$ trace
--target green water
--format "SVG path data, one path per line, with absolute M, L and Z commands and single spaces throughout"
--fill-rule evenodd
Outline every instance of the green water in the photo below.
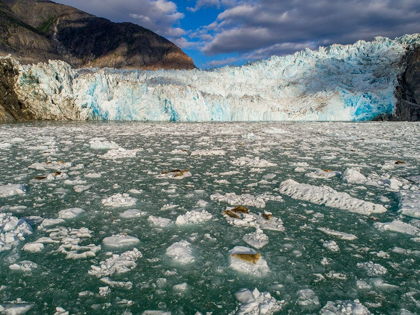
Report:
M 197 312 L 219 314 L 235 313 L 240 305 L 234 293 L 243 288 L 270 292 L 275 299 L 286 301 L 280 314 L 317 314 L 328 301 L 359 299 L 373 314 L 398 314 L 403 308 L 415 314 L 420 312 L 419 256 L 414 252 L 403 254 L 393 252 L 394 246 L 415 251 L 420 247 L 411 235 L 379 230 L 373 226 L 375 220 L 389 222 L 397 218 L 405 222 L 412 220 L 399 214 L 398 192 L 387 187 L 344 183 L 339 175 L 328 180 L 304 176 L 315 168 L 344 172 L 348 168 L 358 168 L 366 176 L 373 173 L 405 180 L 420 173 L 419 164 L 420 124 L 398 123 L 303 123 L 205 124 L 131 123 L 51 123 L 0 125 L 0 143 L 12 144 L 0 150 L 0 186 L 10 183 L 27 185 L 27 194 L 0 198 L 0 211 L 21 218 L 32 216 L 55 219 L 60 210 L 78 207 L 87 210 L 83 215 L 58 226 L 72 228 L 89 228 L 92 238 L 81 240 L 80 245 L 100 245 L 104 237 L 124 233 L 138 238 L 141 242 L 136 246 L 143 256 L 137 260 L 137 267 L 127 273 L 109 276 L 113 281 L 131 281 L 133 286 L 131 290 L 114 288 L 105 296 L 99 295 L 99 288 L 107 285 L 88 273 L 92 266 L 110 257 L 108 252 L 121 253 L 131 248 L 111 250 L 104 247 L 92 259 L 69 260 L 57 250 L 60 244 L 44 244 L 45 248 L 37 254 L 22 250 L 24 245 L 50 235 L 37 224 L 32 225 L 33 232 L 11 250 L 0 252 L 0 305 L 19 299 L 34 305 L 27 314 L 53 314 L 58 306 L 74 314 L 140 314 L 145 310 L 163 310 L 178 314 L 193 314 Z M 285 232 L 263 231 L 269 238 L 269 244 L 259 250 L 270 268 L 270 274 L 260 278 L 238 272 L 229 267 L 228 251 L 236 246 L 249 246 L 242 239 L 245 234 L 253 232 L 255 228 L 230 226 L 221 214 L 230 204 L 211 200 L 210 195 L 232 193 L 259 196 L 266 193 L 277 197 L 279 184 L 289 178 L 316 186 L 326 185 L 357 198 L 386 206 L 387 213 L 375 214 L 375 218 L 298 200 L 282 195 L 284 201 L 267 201 L 265 208 L 248 207 L 254 214 L 266 210 L 283 221 Z M 177 216 L 198 208 L 198 201 L 206 201 L 205 210 L 213 215 L 211 220 L 200 224 L 159 228 L 151 225 L 147 219 L 149 215 L 176 220 Z M 36 180 L 35 176 L 45 176 L 56 171 L 28 168 L 34 163 L 48 161 L 72 162 L 72 166 L 61 170 L 71 180 L 83 180 L 90 188 L 78 194 L 64 179 Z M 90 139 L 103 137 L 126 149 L 140 149 L 134 158 L 102 159 L 108 149 L 91 149 Z M 165 253 L 168 246 L 185 239 L 192 244 L 195 262 L 184 266 L 174 263 Z M 100 200 L 118 193 L 128 193 L 139 200 L 134 207 L 105 207 Z M 297 291 L 310 288 L 318 296 L 320 305 L 310 309 L 299 305 Z M 231 164 L 240 157 L 259 158 L 274 163 L 278 166 L 256 168 Z M 357 264 L 372 261 L 388 269 L 385 275 L 369 277 Z M 188 169 L 193 176 L 178 180 L 158 178 L 159 173 L 173 169 Z M 341 240 L 318 231 L 320 227 L 353 234 L 358 238 L 353 241 Z M 25 260 L 35 262 L 39 267 L 28 272 L 10 270 L 9 265 Z M 118 215 L 128 209 L 139 209 L 147 214 L 137 218 L 123 219 Z M 225 155 L 199 156 L 190 153 L 203 149 L 223 150 Z M 340 252 L 332 252 L 323 246 L 323 241 L 334 240 L 340 248 Z M 390 288 L 376 287 L 372 284 L 376 277 L 396 287 Z M 173 286 L 185 282 L 189 285 L 187 291 L 180 293 L 173 290 Z M 371 284 L 371 289 L 357 288 L 357 279 Z M 330 272 L 343 273 L 345 280 L 328 277 Z M 86 178 L 88 173 L 101 173 L 101 178 Z M 161 210 L 167 203 L 179 206 L 168 210 Z M 224 176 L 219 174 L 235 170 L 240 173 Z M 141 194 L 129 193 L 133 189 L 142 190 Z M 177 149 L 187 150 L 180 154 L 172 154 Z M 395 160 L 404 160 L 404 164 L 396 165 Z M 330 264 L 322 264 L 323 258 L 327 258 Z M 381 250 L 390 256 L 377 255 Z M 419 185 L 411 182 L 412 190 Z M 264 180 L 269 173 L 273 178 Z

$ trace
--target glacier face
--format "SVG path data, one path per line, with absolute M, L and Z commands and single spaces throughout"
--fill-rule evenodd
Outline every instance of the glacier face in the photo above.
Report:
M 361 121 L 370 120 L 382 114 L 391 114 L 395 109 L 396 100 L 394 93 L 404 67 L 401 61 L 408 48 L 420 42 L 420 34 L 402 36 L 393 40 L 381 36 L 370 42 L 360 41 L 353 45 L 335 45 L 315 51 L 307 50 L 283 57 L 274 57 L 240 67 L 225 67 L 217 70 L 145 71 L 129 71 L 110 69 L 72 69 L 66 62 L 52 61 L 46 64 L 19 66 L 19 76 L 15 85 L 17 93 L 23 104 L 30 108 L 38 119 L 170 121 Z

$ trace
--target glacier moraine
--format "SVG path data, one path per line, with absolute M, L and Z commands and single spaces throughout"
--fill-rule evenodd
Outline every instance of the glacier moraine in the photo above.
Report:
M 360 314 L 418 314 L 420 310 L 420 150 L 420 123 L 177 123 L 91 122 L 87 123 L 36 123 L 0 125 L 0 313 L 11 314 Z

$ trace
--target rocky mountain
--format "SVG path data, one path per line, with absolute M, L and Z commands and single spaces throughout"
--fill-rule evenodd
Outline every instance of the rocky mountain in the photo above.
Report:
M 193 60 L 178 47 L 166 39 L 143 27 L 130 23 L 114 23 L 106 19 L 97 17 L 71 7 L 46 0 L 2 0 L 0 4 L 0 55 L 12 54 L 15 59 L 24 64 L 40 62 L 46 62 L 50 59 L 57 59 L 65 61 L 75 68 L 88 67 L 109 67 L 121 69 L 191 69 L 195 68 Z

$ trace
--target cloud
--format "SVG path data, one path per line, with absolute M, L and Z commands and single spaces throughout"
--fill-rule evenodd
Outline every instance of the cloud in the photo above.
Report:
M 130 22 L 138 24 L 155 32 L 163 36 L 168 37 L 179 38 L 187 33 L 179 25 L 180 20 L 184 18 L 184 14 L 179 12 L 175 2 L 168 0 L 121 0 L 117 1 L 113 0 L 54 0 L 57 2 L 75 7 L 79 9 L 95 15 L 107 18 L 115 22 Z
M 349 44 L 361 39 L 371 40 L 376 36 L 383 36 L 394 37 L 409 33 L 419 32 L 420 8 L 420 0 L 319 0 L 315 1 L 301 0 L 243 0 L 232 7 L 227 7 L 220 13 L 215 21 L 203 29 L 207 30 L 201 36 L 206 34 L 211 36 L 211 40 L 207 41 L 201 48 L 206 55 L 213 55 L 235 53 L 252 58 L 264 58 L 272 54 L 287 54 L 308 46 L 314 48 L 335 43 Z
M 223 6 L 225 7 L 229 7 L 233 6 L 237 4 L 238 0 L 196 0 L 196 5 L 193 7 L 187 7 L 187 10 L 192 12 L 196 12 L 203 8 L 210 7 L 214 7 L 219 8 Z

